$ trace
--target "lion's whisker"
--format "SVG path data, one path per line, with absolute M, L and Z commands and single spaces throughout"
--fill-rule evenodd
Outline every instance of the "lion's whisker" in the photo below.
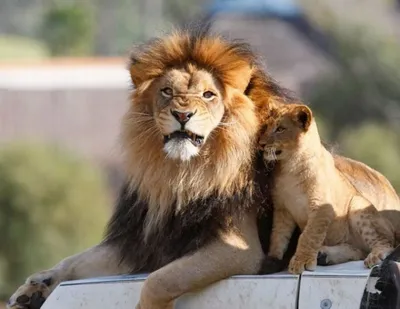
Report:
M 231 126 L 236 124 L 237 122 L 238 121 L 234 121 L 230 122 L 220 122 L 219 125 L 224 126 Z
M 150 127 L 136 135 L 135 138 L 130 141 L 130 142 L 131 147 L 132 145 L 137 143 L 137 141 L 140 141 L 141 145 L 143 142 L 147 142 L 148 139 L 154 137 L 156 133 L 160 133 L 159 132 L 158 128 L 154 127 Z
M 129 112 L 129 114 L 134 115 L 138 115 L 151 117 L 153 116 L 147 113 L 139 112 Z
M 141 124 L 150 123 L 151 121 L 152 120 L 137 119 L 136 119 L 131 122 L 134 122 L 136 124 Z

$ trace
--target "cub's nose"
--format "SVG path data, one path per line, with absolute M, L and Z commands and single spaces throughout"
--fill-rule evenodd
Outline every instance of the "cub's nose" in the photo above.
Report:
M 265 147 L 266 144 L 263 144 L 259 143 L 257 147 L 257 149 L 263 151 Z
M 182 125 L 186 124 L 194 114 L 193 112 L 182 112 L 174 110 L 171 110 L 171 113 L 178 122 Z

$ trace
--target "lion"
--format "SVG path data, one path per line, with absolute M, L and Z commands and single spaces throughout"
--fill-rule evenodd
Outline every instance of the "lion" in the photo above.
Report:
M 274 208 L 273 227 L 267 261 L 264 266 L 266 268 L 276 260 L 280 260 L 285 252 L 289 239 L 296 225 L 302 230 L 296 251 L 289 264 L 289 272 L 299 274 L 306 270 L 314 270 L 317 264 L 324 265 L 364 259 L 365 266 L 370 267 L 379 263 L 393 250 L 396 241 L 395 234 L 400 228 L 400 200 L 391 184 L 382 174 L 362 163 L 337 155 L 333 155 L 322 145 L 318 131 L 317 125 L 310 108 L 302 104 L 277 104 L 271 111 L 259 142 L 264 152 L 264 160 L 277 162 L 273 173 L 274 184 L 271 190 Z
M 27 306 L 38 308 L 61 281 L 122 274 L 150 273 L 144 283 L 137 308 L 152 309 L 173 308 L 174 300 L 186 293 L 233 275 L 258 273 L 268 242 L 272 219 L 268 216 L 269 194 L 265 187 L 270 175 L 264 168 L 257 144 L 260 125 L 267 116 L 270 102 L 290 102 L 294 99 L 267 74 L 262 69 L 257 57 L 246 43 L 228 40 L 201 27 L 175 31 L 134 48 L 130 58 L 129 71 L 134 88 L 128 110 L 122 121 L 121 141 L 125 159 L 125 167 L 128 178 L 123 188 L 101 243 L 81 253 L 68 257 L 52 268 L 32 275 L 10 298 L 8 308 Z

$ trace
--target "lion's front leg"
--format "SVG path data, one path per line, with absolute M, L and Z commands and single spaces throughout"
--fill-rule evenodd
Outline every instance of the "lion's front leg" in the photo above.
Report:
M 39 272 L 29 277 L 23 285 L 19 287 L 15 293 L 11 297 L 8 303 L 7 308 L 11 309 L 22 308 L 39 309 L 45 300 L 61 281 L 80 279 L 106 275 L 115 275 L 129 272 L 129 268 L 119 263 L 117 252 L 112 247 L 104 245 L 98 245 L 87 250 L 79 254 L 66 258 L 51 269 Z
M 239 226 L 239 230 L 223 234 L 220 238 L 209 245 L 192 254 L 177 260 L 150 274 L 143 286 L 139 303 L 136 309 L 168 309 L 173 308 L 175 299 L 184 294 L 193 290 L 203 288 L 215 282 L 234 275 L 247 274 L 256 274 L 259 270 L 263 255 L 262 249 L 259 241 L 255 217 L 251 216 L 243 221 Z

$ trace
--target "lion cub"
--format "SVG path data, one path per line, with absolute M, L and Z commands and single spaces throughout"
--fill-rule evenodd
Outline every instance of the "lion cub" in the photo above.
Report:
M 305 270 L 314 270 L 317 264 L 317 256 L 319 264 L 334 264 L 363 259 L 367 268 L 377 264 L 393 250 L 395 243 L 395 232 L 400 226 L 400 200 L 393 187 L 383 175 L 362 163 L 344 157 L 332 155 L 321 143 L 316 123 L 310 110 L 306 105 L 292 104 L 277 107 L 273 109 L 259 142 L 264 152 L 263 156 L 266 161 L 275 161 L 276 165 L 272 195 L 274 202 L 273 228 L 268 256 L 266 260 L 281 260 L 287 248 L 291 236 L 297 225 L 302 232 L 295 253 L 290 262 L 288 270 L 297 275 Z

